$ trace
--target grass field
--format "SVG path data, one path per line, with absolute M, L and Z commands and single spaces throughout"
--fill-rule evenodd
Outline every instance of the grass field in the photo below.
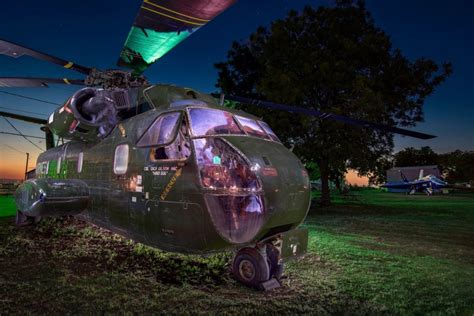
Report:
M 16 209 L 14 201 L 12 197 L 13 196 L 0 196 L 0 217 L 3 217 L 14 216 L 16 212 Z
M 135 313 L 220 313 L 241 314 L 252 313 L 371 314 L 375 313 L 404 314 L 461 314 L 472 315 L 474 311 L 474 195 L 426 196 L 421 195 L 411 196 L 385 193 L 372 190 L 361 190 L 348 197 L 336 196 L 334 206 L 322 209 L 313 208 L 305 223 L 310 230 L 309 254 L 303 259 L 287 265 L 284 286 L 271 292 L 259 292 L 241 286 L 230 277 L 228 270 L 229 253 L 204 258 L 166 253 L 149 248 L 74 219 L 47 220 L 34 227 L 14 228 L 13 217 L 0 217 L 0 313 L 112 313 L 124 310 Z M 6 199 L 0 201 L 0 215 L 5 212 Z

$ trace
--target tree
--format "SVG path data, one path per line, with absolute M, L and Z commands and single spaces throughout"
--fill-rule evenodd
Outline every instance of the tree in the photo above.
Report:
M 405 149 L 400 151 L 394 155 L 395 167 L 417 166 L 436 165 L 438 164 L 438 156 L 429 146 L 425 146 L 420 149 L 416 149 L 412 147 L 405 148 Z
M 438 164 L 441 171 L 446 180 L 450 183 L 466 182 L 474 180 L 474 151 L 465 151 L 457 150 L 452 152 L 438 155 Z
M 393 48 L 389 36 L 376 27 L 362 0 L 355 3 L 347 1 L 337 1 L 335 7 L 305 7 L 301 13 L 291 10 L 286 18 L 274 21 L 269 28 L 260 27 L 246 41 L 234 42 L 227 55 L 227 61 L 216 64 L 219 78 L 216 85 L 226 93 L 263 99 L 306 107 L 390 125 L 412 126 L 423 119 L 422 105 L 425 99 L 451 72 L 451 65 L 447 63 L 441 68 L 434 62 L 424 57 L 411 62 L 402 55 L 401 51 Z M 264 118 L 287 146 L 294 146 L 294 152 L 305 162 L 317 162 L 320 171 L 322 188 L 321 203 L 325 205 L 330 204 L 329 179 L 345 174 L 348 168 L 356 169 L 361 175 L 367 175 L 376 170 L 381 158 L 391 154 L 393 147 L 393 135 L 384 132 L 353 127 L 338 123 L 305 116 L 244 106 L 243 109 Z
M 321 176 L 320 173 L 318 166 L 315 162 L 310 161 L 305 164 L 305 167 L 308 172 L 309 178 L 311 181 L 318 180 L 319 180 Z

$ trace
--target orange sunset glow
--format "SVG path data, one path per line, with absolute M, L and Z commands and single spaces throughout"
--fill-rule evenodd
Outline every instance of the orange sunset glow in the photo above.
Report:
M 19 131 L 25 135 L 32 135 L 40 138 L 28 138 L 29 141 L 18 135 L 0 134 L 0 179 L 4 179 L 17 180 L 24 179 L 25 173 L 26 157 L 26 153 L 29 153 L 28 171 L 29 171 L 35 168 L 38 155 L 45 150 L 45 146 L 44 133 L 40 130 L 38 125 L 11 119 L 7 120 L 3 118 L 0 118 L 0 131 L 5 132 L 18 133 L 10 124 L 10 123 Z
M 0 146 L 0 179 L 22 179 L 24 178 L 26 162 L 26 151 L 22 153 L 15 151 L 11 148 L 3 145 L 4 146 Z M 39 151 L 35 151 L 31 150 L 29 160 L 28 166 L 28 170 L 35 169 L 36 161 Z
M 346 182 L 351 185 L 364 186 L 368 186 L 368 178 L 359 176 L 356 171 L 350 169 L 346 175 Z
M 0 150 L 0 179 L 23 179 L 24 177 L 26 162 L 26 153 L 22 155 L 23 154 L 13 152 L 11 153 L 3 147 Z M 36 161 L 38 154 L 33 152 L 30 156 L 28 166 L 28 170 L 34 169 Z

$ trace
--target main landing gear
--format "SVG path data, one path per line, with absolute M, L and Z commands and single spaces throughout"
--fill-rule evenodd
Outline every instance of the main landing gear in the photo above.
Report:
M 280 261 L 280 250 L 271 243 L 268 243 L 254 247 L 246 247 L 239 250 L 235 256 L 232 265 L 232 271 L 236 279 L 240 282 L 248 286 L 264 290 L 269 290 L 280 286 L 280 279 L 282 275 L 284 266 Z
M 37 216 L 36 217 L 30 216 L 25 215 L 24 213 L 19 210 L 17 210 L 15 221 L 15 224 L 18 226 L 24 226 L 37 224 L 41 219 L 41 217 Z

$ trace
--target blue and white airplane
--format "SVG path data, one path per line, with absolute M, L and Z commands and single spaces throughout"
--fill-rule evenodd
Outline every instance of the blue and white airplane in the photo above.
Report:
M 404 181 L 395 181 L 386 183 L 381 186 L 389 189 L 393 189 L 406 190 L 405 192 L 408 194 L 414 194 L 417 192 L 423 192 L 428 195 L 432 195 L 434 191 L 437 191 L 441 189 L 449 186 L 449 184 L 433 175 L 423 176 L 423 169 L 421 169 L 419 175 L 418 179 L 411 181 L 408 180 L 401 170 L 400 174 L 403 180 Z

